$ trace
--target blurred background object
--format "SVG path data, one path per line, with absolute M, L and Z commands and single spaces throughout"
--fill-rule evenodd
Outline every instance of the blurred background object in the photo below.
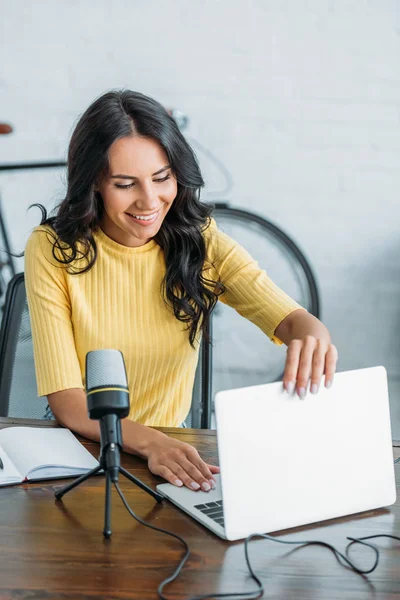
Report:
M 8 124 L 4 123 L 0 123 L 0 135 L 10 134 L 12 131 L 12 127 Z

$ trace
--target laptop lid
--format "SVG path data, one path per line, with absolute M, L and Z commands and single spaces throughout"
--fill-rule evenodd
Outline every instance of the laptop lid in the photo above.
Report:
M 336 373 L 333 386 L 328 390 L 322 384 L 317 395 L 308 394 L 303 401 L 294 393 L 290 396 L 284 391 L 281 382 L 217 392 L 215 399 L 219 454 L 226 537 L 231 540 L 243 538 L 252 533 L 266 533 L 389 505 L 395 502 L 396 495 L 386 370 L 382 366 Z

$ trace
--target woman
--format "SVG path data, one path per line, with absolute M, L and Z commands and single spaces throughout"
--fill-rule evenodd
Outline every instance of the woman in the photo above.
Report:
M 175 485 L 208 491 L 215 483 L 213 476 L 220 469 L 204 462 L 192 446 L 170 438 L 149 426 L 179 426 L 188 415 L 202 329 L 218 298 L 258 325 L 274 343 L 288 345 L 284 384 L 289 393 L 295 389 L 302 398 L 311 377 L 311 392 L 316 394 L 323 372 L 326 386 L 332 382 L 338 353 L 325 326 L 275 286 L 246 251 L 218 229 L 210 214 L 212 210 L 198 199 L 203 182 L 195 156 L 173 120 L 159 103 L 141 94 L 125 90 L 107 93 L 95 101 L 80 118 L 71 139 L 68 156 L 68 186 L 66 196 L 50 219 L 43 206 L 42 224 L 32 232 L 26 247 L 25 264 L 26 285 L 33 335 L 38 394 L 47 397 L 52 412 L 61 424 L 90 439 L 99 440 L 99 424 L 88 418 L 85 391 L 85 356 L 89 350 L 112 348 L 120 350 L 124 356 L 130 388 L 130 414 L 122 423 L 124 450 L 146 457 L 150 470 Z

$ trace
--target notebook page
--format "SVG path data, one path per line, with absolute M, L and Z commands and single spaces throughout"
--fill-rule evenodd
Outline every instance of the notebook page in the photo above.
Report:
M 69 430 L 61 428 L 11 427 L 0 431 L 0 442 L 11 459 L 24 478 L 33 470 L 39 467 L 61 467 L 60 469 L 54 469 L 54 475 L 63 474 L 62 467 L 72 468 L 83 472 L 91 469 L 98 465 L 98 461 L 91 455 Z
M 0 469 L 0 486 L 10 483 L 19 482 L 23 479 L 22 475 L 18 471 L 15 466 L 13 462 L 12 462 L 2 446 L 0 446 L 0 457 L 2 461 L 3 465 L 3 469 Z

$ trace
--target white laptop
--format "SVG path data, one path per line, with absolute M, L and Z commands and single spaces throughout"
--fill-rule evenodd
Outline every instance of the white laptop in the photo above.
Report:
M 386 369 L 381 366 L 337 373 L 332 387 L 327 389 L 321 384 L 318 395 L 308 394 L 302 401 L 295 393 L 289 396 L 284 390 L 281 382 L 222 391 L 216 394 L 215 403 L 220 474 L 216 476 L 217 488 L 209 492 L 193 491 L 167 483 L 158 485 L 157 490 L 184 511 L 222 538 L 232 540 L 244 538 L 253 533 L 267 533 L 390 505 L 396 501 L 396 493 Z

